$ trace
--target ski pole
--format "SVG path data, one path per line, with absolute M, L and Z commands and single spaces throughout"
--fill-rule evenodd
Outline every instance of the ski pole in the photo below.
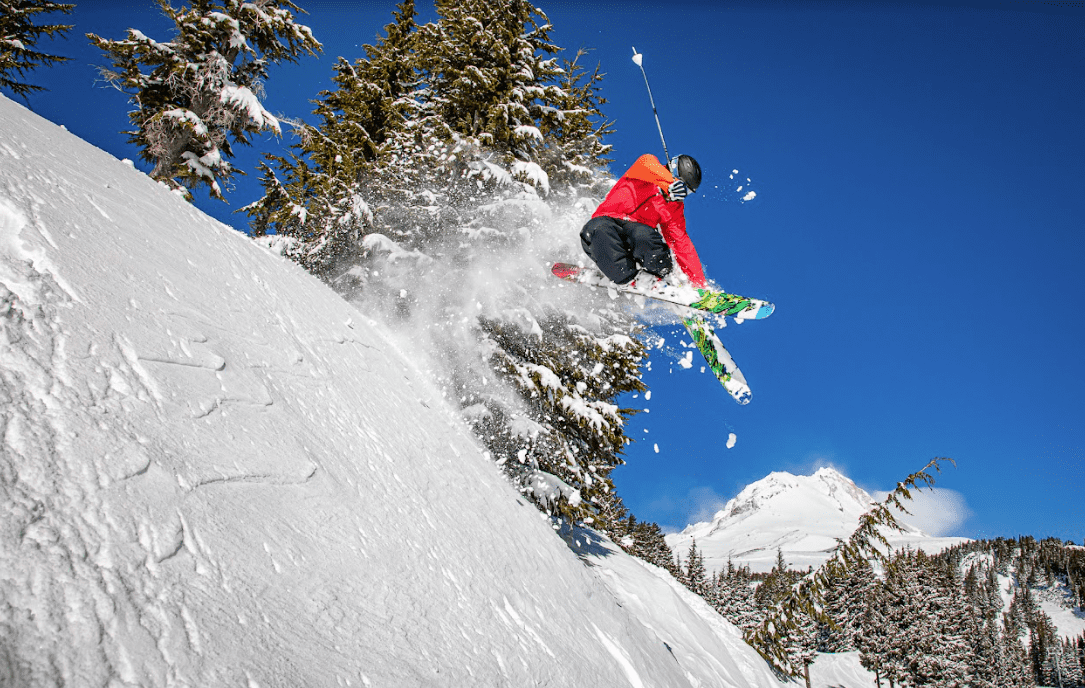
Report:
M 660 135 L 667 164 L 669 167 L 670 159 L 665 140 L 656 108 L 646 73 L 642 65 L 643 57 L 633 46 L 633 55 L 632 60 L 641 70 L 645 81 L 656 122 Z

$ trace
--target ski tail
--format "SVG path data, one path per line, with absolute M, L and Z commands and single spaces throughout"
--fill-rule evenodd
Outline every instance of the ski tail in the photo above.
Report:
M 552 264 L 551 272 L 557 277 L 567 280 L 575 280 L 581 270 L 578 266 L 566 263 L 559 263 L 561 262 Z

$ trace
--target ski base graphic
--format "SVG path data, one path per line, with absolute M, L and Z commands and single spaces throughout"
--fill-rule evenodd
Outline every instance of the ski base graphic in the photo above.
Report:
M 741 405 L 748 404 L 752 398 L 752 392 L 743 375 L 710 324 L 701 315 L 683 319 L 684 325 L 707 363 L 709 368 L 730 395 Z

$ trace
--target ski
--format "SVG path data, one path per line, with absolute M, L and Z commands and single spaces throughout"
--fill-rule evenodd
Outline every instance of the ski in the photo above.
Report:
M 706 289 L 674 286 L 661 280 L 644 287 L 637 285 L 636 280 L 626 285 L 616 285 L 594 268 L 562 263 L 554 263 L 551 269 L 552 274 L 564 280 L 596 288 L 612 289 L 617 292 L 642 296 L 696 310 L 733 317 L 739 321 L 764 319 L 774 312 L 774 305 L 767 301 Z
M 710 324 L 701 315 L 682 319 L 687 330 L 713 373 L 730 395 L 741 405 L 747 405 L 752 398 L 752 392 L 743 375 Z

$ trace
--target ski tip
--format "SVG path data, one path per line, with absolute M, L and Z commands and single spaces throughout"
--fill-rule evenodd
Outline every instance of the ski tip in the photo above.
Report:
M 724 383 L 724 387 L 739 405 L 747 405 L 752 399 L 752 391 L 748 385 L 732 377 Z
M 768 317 L 774 312 L 775 308 L 774 304 L 770 303 L 766 303 L 759 308 L 754 316 L 754 319 L 760 320 Z

